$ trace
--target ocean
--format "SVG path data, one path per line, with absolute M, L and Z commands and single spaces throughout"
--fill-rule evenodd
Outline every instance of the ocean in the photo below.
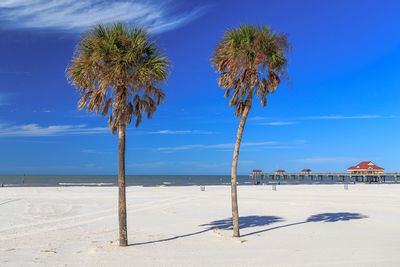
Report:
M 12 187 L 31 186 L 117 186 L 117 175 L 23 175 L 0 175 L 0 186 Z M 230 185 L 230 175 L 126 175 L 126 186 L 180 186 L 203 185 Z M 274 184 L 278 183 L 283 184 L 302 184 L 306 183 L 321 184 L 331 184 L 332 181 L 326 182 L 328 181 L 274 181 L 260 180 L 261 184 Z M 238 175 L 238 185 L 251 185 L 255 182 L 246 175 Z M 394 183 L 394 178 L 390 177 L 386 177 L 386 183 Z M 334 178 L 333 184 L 339 182 L 337 177 Z
M 7 186 L 117 186 L 117 175 L 24 175 L 0 175 L 0 185 Z M 126 175 L 126 186 L 179 186 L 202 185 L 223 185 L 230 184 L 230 175 Z M 248 176 L 242 175 L 244 176 L 238 176 L 238 184 L 251 184 L 253 183 Z

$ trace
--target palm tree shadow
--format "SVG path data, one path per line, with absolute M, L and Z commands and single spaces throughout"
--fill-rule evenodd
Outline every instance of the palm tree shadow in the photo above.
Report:
M 257 231 L 249 233 L 242 235 L 242 237 L 248 236 L 265 232 L 282 228 L 292 226 L 308 223 L 313 222 L 331 222 L 346 221 L 369 218 L 368 217 L 368 216 L 358 213 L 340 212 L 336 212 L 338 213 L 326 213 L 316 214 L 311 216 L 304 221 L 300 222 L 283 225 L 275 227 Z
M 233 229 L 232 218 L 226 218 L 228 219 L 218 220 L 205 224 L 199 225 L 206 228 L 200 231 L 182 235 L 178 235 L 173 237 L 162 239 L 131 244 L 129 246 L 135 246 L 142 245 L 151 244 L 169 241 L 177 239 L 191 236 L 200 234 L 216 229 L 220 229 L 229 230 Z M 249 228 L 250 227 L 265 226 L 274 223 L 283 221 L 282 217 L 272 216 L 246 216 L 240 217 L 239 224 L 241 229 Z
M 130 244 L 128 245 L 131 246 L 136 246 L 150 244 L 158 243 L 162 242 L 171 241 L 177 239 L 191 236 L 203 233 L 208 231 L 212 229 L 205 229 L 203 230 L 192 233 L 181 235 L 174 236 L 169 238 L 162 239 L 149 241 L 136 243 Z
M 332 222 L 345 221 L 368 218 L 368 216 L 357 213 L 341 212 L 336 213 L 323 213 L 310 216 L 307 220 L 300 222 L 293 223 L 270 228 L 252 232 L 242 235 L 242 237 L 248 236 L 261 233 L 286 227 L 298 225 L 307 223 L 316 222 Z M 204 233 L 214 229 L 233 230 L 232 218 L 226 218 L 228 219 L 217 220 L 206 224 L 198 225 L 202 227 L 206 227 L 205 229 L 195 232 L 182 235 L 179 235 L 168 238 L 137 243 L 131 244 L 128 246 L 135 246 L 165 242 L 196 235 Z M 245 216 L 239 218 L 239 223 L 240 229 L 244 229 L 253 227 L 257 227 L 266 226 L 275 223 L 284 221 L 283 218 L 276 216 Z
M 284 221 L 283 218 L 275 216 L 245 216 L 239 218 L 239 228 L 242 229 L 253 227 L 256 227 L 269 225 L 273 223 L 280 222 Z M 208 230 L 215 229 L 233 230 L 232 218 L 226 218 L 228 219 L 218 220 L 206 224 L 199 225 L 203 227 L 208 227 Z

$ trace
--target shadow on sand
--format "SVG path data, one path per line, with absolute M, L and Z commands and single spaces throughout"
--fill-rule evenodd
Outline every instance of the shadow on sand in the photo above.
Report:
M 239 218 L 239 228 L 242 229 L 253 227 L 256 227 L 269 225 L 273 223 L 280 222 L 284 221 L 283 218 L 275 216 L 245 216 Z M 226 218 L 228 219 L 218 220 L 214 221 L 207 224 L 204 224 L 200 225 L 200 226 L 209 228 L 207 229 L 209 230 L 218 228 L 217 229 L 231 230 L 233 229 L 232 218 Z
M 368 216 L 357 213 L 342 212 L 338 212 L 336 213 L 324 213 L 313 215 L 308 218 L 305 221 L 288 224 L 275 227 L 252 232 L 242 235 L 242 237 L 248 236 L 265 232 L 291 226 L 314 222 L 331 222 L 346 221 L 360 219 L 368 218 Z
M 336 213 L 323 213 L 310 216 L 307 220 L 300 222 L 293 223 L 265 229 L 248 233 L 240 236 L 243 237 L 248 236 L 282 228 L 292 226 L 308 223 L 315 222 L 330 222 L 347 221 L 351 220 L 368 218 L 369 217 L 358 213 L 341 212 Z M 130 244 L 130 246 L 134 246 L 157 243 L 164 242 L 200 234 L 214 229 L 233 230 L 232 222 L 232 218 L 228 218 L 226 219 L 218 220 L 205 224 L 199 225 L 202 227 L 206 227 L 205 229 L 195 232 L 163 239 Z M 284 222 L 283 218 L 275 216 L 245 216 L 239 218 L 239 225 L 241 230 L 246 228 L 267 226 L 268 225 L 279 222 Z

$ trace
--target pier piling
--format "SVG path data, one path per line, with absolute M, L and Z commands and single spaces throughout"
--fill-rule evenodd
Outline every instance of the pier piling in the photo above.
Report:
M 375 173 L 367 174 L 341 173 L 315 173 L 311 174 L 299 173 L 287 173 L 283 174 L 269 173 L 263 173 L 260 172 L 256 173 L 250 173 L 249 178 L 257 181 L 261 179 L 270 182 L 282 181 L 283 182 L 310 183 L 317 182 L 321 181 L 322 182 L 326 181 L 326 183 L 341 183 L 345 182 L 358 183 L 387 183 L 386 176 L 393 177 L 394 180 L 390 180 L 391 183 L 398 183 L 398 178 L 400 175 L 400 173 Z M 335 182 L 335 177 L 337 178 Z

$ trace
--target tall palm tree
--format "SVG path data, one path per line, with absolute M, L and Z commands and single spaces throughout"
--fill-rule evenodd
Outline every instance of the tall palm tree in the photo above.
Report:
M 81 39 L 77 47 L 73 58 L 67 68 L 66 72 L 68 80 L 77 88 L 81 95 L 78 105 L 79 110 L 85 107 L 87 112 L 101 113 L 102 117 L 109 114 L 108 124 L 112 134 L 118 133 L 118 174 L 119 196 L 118 204 L 119 226 L 119 238 L 120 246 L 128 246 L 127 234 L 126 201 L 125 176 L 125 138 L 126 126 L 130 124 L 133 119 L 137 128 L 141 122 L 144 114 L 150 119 L 159 104 L 165 101 L 165 95 L 159 86 L 166 81 L 169 74 L 170 63 L 168 59 L 151 39 L 147 31 L 139 27 L 128 27 L 119 23 L 110 26 L 98 25 L 86 33 Z
M 243 132 L 247 117 L 252 105 L 253 96 L 261 98 L 261 105 L 265 107 L 267 94 L 273 93 L 279 85 L 282 79 L 288 79 L 287 69 L 288 59 L 287 55 L 290 49 L 286 34 L 280 33 L 274 33 L 269 26 L 261 25 L 240 25 L 238 28 L 226 31 L 223 37 L 217 44 L 213 52 L 211 60 L 211 64 L 219 74 L 218 81 L 218 86 L 226 90 L 225 97 L 228 98 L 231 92 L 233 93 L 229 103 L 230 107 L 236 106 L 235 116 L 241 117 L 239 124 L 234 148 L 231 172 L 231 188 L 233 231 L 233 237 L 240 237 L 239 226 L 239 219 L 237 199 L 237 167 L 240 145 Z

